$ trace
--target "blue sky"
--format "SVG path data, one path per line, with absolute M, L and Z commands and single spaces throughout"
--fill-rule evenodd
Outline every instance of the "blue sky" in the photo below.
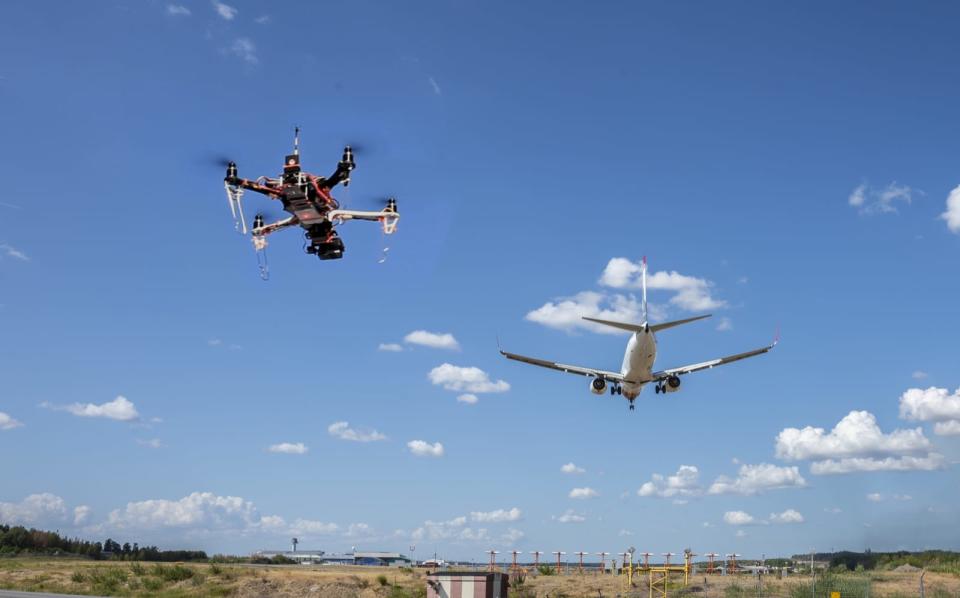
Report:
M 378 3 L 307 4 L 281 11 L 267 2 L 6 3 L 0 10 L 0 177 L 0 519 L 84 535 L 239 553 L 301 539 L 301 548 L 383 548 L 482 560 L 486 549 L 709 551 L 755 556 L 832 549 L 960 548 L 956 535 L 960 413 L 956 352 L 960 186 L 956 99 L 960 94 L 955 4 L 619 3 Z M 246 176 L 276 175 L 296 124 L 302 127 L 303 164 L 322 175 L 332 170 L 345 142 L 363 147 L 351 187 L 337 196 L 359 207 L 386 193 L 398 196 L 403 220 L 393 238 L 362 222 L 344 226 L 345 260 L 321 263 L 304 253 L 294 231 L 270 239 L 271 280 L 260 281 L 249 241 L 234 233 L 213 154 L 228 153 Z M 632 414 L 623 400 L 591 395 L 584 379 L 504 361 L 496 352 L 496 335 L 512 351 L 601 368 L 618 368 L 626 338 L 573 325 L 580 314 L 635 315 L 637 294 L 630 281 L 603 276 L 644 256 L 673 286 L 650 291 L 656 314 L 673 319 L 711 310 L 714 319 L 661 333 L 658 366 L 671 367 L 761 346 L 780 328 L 783 342 L 768 356 L 687 377 L 681 392 L 664 397 L 645 390 Z M 267 201 L 247 196 L 251 214 Z

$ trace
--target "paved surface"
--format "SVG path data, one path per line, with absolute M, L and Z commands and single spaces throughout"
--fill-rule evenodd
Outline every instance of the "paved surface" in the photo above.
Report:
M 47 593 L 30 592 L 7 590 L 0 590 L 0 598 L 65 598 L 69 597 L 71 598 L 76 595 L 70 595 Z M 98 598 L 88 596 L 84 598 Z

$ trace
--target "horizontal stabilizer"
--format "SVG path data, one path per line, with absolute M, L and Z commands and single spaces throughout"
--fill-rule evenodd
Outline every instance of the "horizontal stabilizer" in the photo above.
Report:
M 658 324 L 646 326 L 642 324 L 633 324 L 599 319 L 583 316 L 582 319 L 593 322 L 612 327 L 633 332 L 640 332 L 649 328 L 649 331 L 655 332 L 687 323 L 710 317 L 710 314 Z
M 582 319 L 593 322 L 612 327 L 633 332 L 640 332 L 644 330 L 645 326 L 641 324 L 634 324 L 611 321 L 582 316 Z
M 706 318 L 711 317 L 711 314 L 707 314 L 690 318 L 663 323 L 649 326 L 651 331 L 655 332 L 699 320 Z

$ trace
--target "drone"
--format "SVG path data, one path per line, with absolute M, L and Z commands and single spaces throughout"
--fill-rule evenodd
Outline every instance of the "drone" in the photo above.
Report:
M 299 148 L 299 128 L 295 128 L 293 153 L 286 156 L 282 174 L 276 178 L 262 176 L 254 180 L 239 178 L 236 162 L 227 162 L 224 186 L 236 230 L 245 235 L 249 232 L 254 248 L 257 253 L 261 276 L 265 280 L 268 275 L 266 259 L 267 236 L 285 228 L 299 226 L 304 230 L 306 253 L 315 255 L 321 260 L 342 259 L 345 247 L 335 228 L 348 220 L 380 221 L 384 234 L 390 235 L 395 232 L 400 216 L 395 198 L 386 198 L 380 211 L 361 211 L 343 209 L 330 192 L 338 183 L 348 188 L 352 172 L 356 167 L 352 147 L 346 146 L 333 174 L 328 177 L 317 176 L 301 170 Z M 242 199 L 245 190 L 250 190 L 280 201 L 283 208 L 290 216 L 268 224 L 263 213 L 257 213 L 249 227 L 243 212 Z

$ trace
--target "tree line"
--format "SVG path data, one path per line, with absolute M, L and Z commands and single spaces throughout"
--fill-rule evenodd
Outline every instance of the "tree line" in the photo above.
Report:
M 136 542 L 132 544 L 128 542 L 121 544 L 109 538 L 101 543 L 63 536 L 58 533 L 19 526 L 0 525 L 0 556 L 12 556 L 24 554 L 53 555 L 73 555 L 97 560 L 106 559 L 120 560 L 173 562 L 207 560 L 207 554 L 203 551 L 179 550 L 161 550 L 155 546 L 141 546 Z
M 930 550 L 918 552 L 903 551 L 891 552 L 874 552 L 869 549 L 863 552 L 844 551 L 827 553 L 813 553 L 814 560 L 820 562 L 829 562 L 831 568 L 855 570 L 891 569 L 906 564 L 919 568 L 936 569 L 951 569 L 960 567 L 960 552 L 941 550 Z M 792 557 L 795 561 L 804 562 L 810 560 L 810 555 L 797 554 Z

